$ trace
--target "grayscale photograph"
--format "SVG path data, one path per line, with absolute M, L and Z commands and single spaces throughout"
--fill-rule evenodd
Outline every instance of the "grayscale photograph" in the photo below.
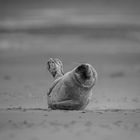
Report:
M 0 0 L 0 140 L 93 140 L 140 140 L 140 0 Z

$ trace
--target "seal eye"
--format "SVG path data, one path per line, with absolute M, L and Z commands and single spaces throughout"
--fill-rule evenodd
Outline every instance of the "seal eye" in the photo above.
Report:
M 76 73 L 80 74 L 80 76 L 83 80 L 88 79 L 89 79 L 91 75 L 90 76 L 89 70 L 89 66 L 85 64 L 81 64 L 83 65 L 78 66 L 76 70 Z

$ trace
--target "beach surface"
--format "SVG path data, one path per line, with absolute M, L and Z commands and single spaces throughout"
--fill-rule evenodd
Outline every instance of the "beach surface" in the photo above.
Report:
M 73 139 L 74 140 L 87 140 L 91 139 L 102 140 L 139 140 L 140 136 L 140 110 L 101 110 L 87 111 L 89 110 L 81 111 L 52 111 L 40 109 L 19 109 L 15 108 L 17 109 L 12 109 L 0 110 L 0 140 L 40 140 L 49 139 L 56 140 L 54 139 L 61 140 L 65 139 L 69 140 Z
M 137 40 L 132 40 L 116 38 L 104 38 L 100 39 L 80 37 L 76 36 L 56 37 L 58 36 L 53 37 L 37 35 L 8 33 L 9 34 L 2 34 L 0 46 L 1 46 L 0 57 L 0 130 L 0 140 L 25 140 L 64 139 L 76 139 L 116 140 L 140 140 L 140 85 L 139 87 L 140 79 L 140 59 L 139 46 L 140 42 Z M 67 72 L 71 70 L 76 66 L 82 63 L 89 63 L 94 66 L 98 74 L 98 79 L 93 91 L 93 96 L 91 101 L 86 110 L 80 111 L 51 111 L 47 110 L 47 101 L 46 94 L 53 80 L 53 79 L 46 69 L 46 62 L 51 57 L 57 57 L 61 59 L 64 65 L 64 71 Z

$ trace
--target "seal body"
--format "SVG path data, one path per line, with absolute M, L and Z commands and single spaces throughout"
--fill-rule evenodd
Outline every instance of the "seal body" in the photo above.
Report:
M 73 71 L 68 72 L 62 76 L 61 76 L 54 80 L 54 81 L 52 84 L 52 85 L 47 94 L 48 103 L 48 107 L 52 109 L 56 109 L 71 110 L 80 110 L 85 108 L 88 104 L 91 98 L 92 94 L 92 89 L 95 84 L 95 83 L 97 76 L 95 69 L 89 64 L 83 64 L 72 70 Z

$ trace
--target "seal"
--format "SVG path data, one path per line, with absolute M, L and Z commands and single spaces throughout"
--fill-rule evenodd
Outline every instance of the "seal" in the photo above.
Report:
M 63 65 L 61 61 L 57 58 L 50 58 L 47 63 L 47 66 L 48 70 L 51 74 L 53 76 L 54 80 L 48 92 L 47 93 L 47 99 L 48 107 L 55 110 L 57 109 L 62 110 L 81 110 L 86 108 L 92 96 L 92 90 L 96 82 L 97 78 L 97 73 L 95 69 L 94 69 L 92 65 L 85 63 L 86 64 L 81 64 L 70 71 L 64 74 L 63 69 Z

